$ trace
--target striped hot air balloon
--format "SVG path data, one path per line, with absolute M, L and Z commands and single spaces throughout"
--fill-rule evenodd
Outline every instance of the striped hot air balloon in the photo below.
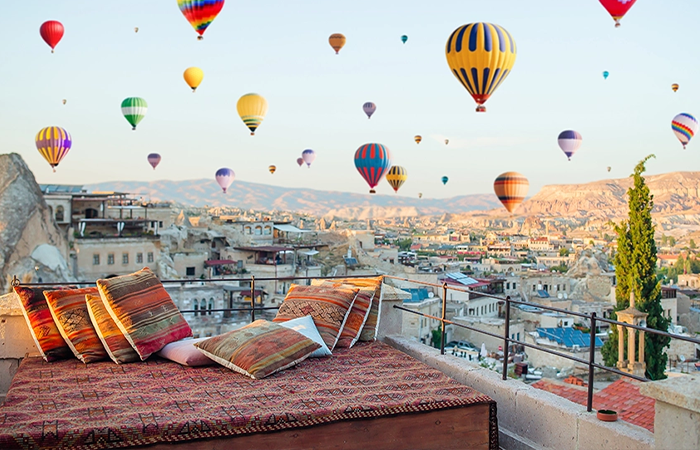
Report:
M 512 213 L 523 201 L 528 192 L 529 184 L 528 179 L 518 172 L 506 172 L 499 175 L 494 182 L 494 191 L 501 202 L 508 212 Z
M 52 126 L 41 129 L 37 134 L 35 138 L 35 142 L 37 149 L 50 165 L 54 171 L 61 161 L 68 153 L 72 145 L 72 139 L 70 134 L 62 127 Z
M 422 140 L 422 136 L 418 135 L 414 136 L 414 139 L 417 144 L 419 144 Z
M 146 115 L 148 107 L 147 103 L 144 98 L 134 97 L 129 97 L 122 102 L 121 107 L 122 112 L 127 121 L 132 125 L 132 130 L 136 130 L 136 126 Z
M 178 6 L 181 12 L 199 35 L 197 39 L 202 40 L 204 32 L 213 21 L 222 9 L 224 5 L 224 0 L 178 0 Z
M 570 161 L 571 158 L 582 145 L 582 138 L 581 134 L 573 130 L 565 130 L 559 134 L 558 139 L 558 143 L 561 149 L 565 154 Z
M 274 165 L 270 165 L 268 168 L 269 172 L 272 174 L 274 174 L 276 170 L 276 166 Z
M 346 42 L 346 38 L 343 34 L 339 33 L 333 33 L 329 38 L 329 43 L 335 51 L 337 55 L 339 52 L 344 46 Z
M 396 193 L 398 190 L 405 182 L 407 178 L 407 172 L 405 168 L 401 166 L 392 166 L 389 170 L 386 175 L 386 179 Z
M 684 149 L 694 135 L 698 130 L 698 122 L 695 117 L 687 113 L 681 113 L 676 115 L 672 121 L 672 130 L 683 146 Z
M 152 153 L 148 155 L 147 159 L 150 165 L 152 166 L 153 170 L 155 170 L 161 160 L 161 155 L 157 153 Z
M 268 108 L 268 104 L 265 98 L 258 94 L 254 93 L 250 93 L 242 96 L 237 103 L 237 110 L 244 123 L 250 130 L 252 135 L 254 135 L 256 130 L 264 119 Z
M 446 45 L 446 54 L 447 62 L 454 75 L 472 96 L 478 105 L 477 112 L 486 112 L 484 104 L 503 81 L 509 74 L 515 62 L 517 52 L 515 42 L 510 33 L 500 26 L 488 23 L 477 22 L 461 26 L 450 35 Z
M 673 92 L 677 92 L 679 88 L 679 84 L 675 83 L 674 84 L 673 82 L 672 87 Z
M 355 165 L 358 171 L 370 186 L 370 194 L 376 193 L 375 188 L 388 170 L 391 164 L 391 156 L 388 148 L 381 144 L 375 143 L 368 143 L 359 147 L 355 153 L 354 160 Z

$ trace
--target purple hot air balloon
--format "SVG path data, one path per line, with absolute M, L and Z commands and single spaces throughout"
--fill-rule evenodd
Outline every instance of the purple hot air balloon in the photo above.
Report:
M 299 157 L 296 161 L 297 163 L 300 167 L 302 166 L 304 162 L 303 158 Z
M 147 158 L 149 163 L 153 168 L 155 170 L 158 164 L 159 164 L 161 160 L 161 156 L 157 153 L 150 153 Z
M 376 105 L 372 102 L 368 102 L 364 103 L 363 108 L 363 109 L 366 114 L 367 114 L 369 120 L 373 114 L 376 110 Z
M 374 189 L 389 169 L 391 165 L 391 156 L 388 148 L 381 144 L 375 143 L 369 143 L 360 147 L 356 152 L 354 158 L 355 165 L 358 171 L 370 186 L 370 194 L 377 193 Z
M 314 161 L 316 156 L 314 150 L 310 149 L 307 149 L 302 152 L 302 158 L 309 168 L 310 168 L 311 163 Z
M 223 194 L 227 192 L 227 188 L 232 184 L 235 178 L 235 174 L 233 170 L 229 168 L 222 168 L 216 171 L 215 177 L 217 182 L 223 190 Z

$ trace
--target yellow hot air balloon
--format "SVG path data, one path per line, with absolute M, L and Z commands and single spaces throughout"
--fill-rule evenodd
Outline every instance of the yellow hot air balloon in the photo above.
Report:
M 675 83 L 673 85 L 672 83 L 672 88 L 673 92 L 677 92 L 679 88 L 679 84 Z
M 329 42 L 332 48 L 335 50 L 336 54 L 340 53 L 339 52 L 344 46 L 346 42 L 346 38 L 343 34 L 337 33 L 333 33 L 329 38 Z
M 204 77 L 204 73 L 200 68 L 196 67 L 188 67 L 184 72 L 183 76 L 185 81 L 191 88 L 193 93 L 195 92 L 197 87 L 199 86 L 202 81 Z
M 251 131 L 251 135 L 254 135 L 256 130 L 265 117 L 268 107 L 266 99 L 258 94 L 250 93 L 242 96 L 238 101 L 237 106 L 237 110 L 244 123 Z
M 276 166 L 274 165 L 270 165 L 268 168 L 269 172 L 272 174 L 274 174 L 276 170 Z
M 505 208 L 511 213 L 522 203 L 528 191 L 529 185 L 529 181 L 521 174 L 517 172 L 507 172 L 498 176 L 494 182 L 494 191 Z
M 416 135 L 414 138 L 415 142 L 418 144 L 422 141 L 422 137 L 420 135 Z
M 403 185 L 407 178 L 407 172 L 405 168 L 400 166 L 392 166 L 386 174 L 386 178 L 388 182 L 394 190 L 396 192 L 398 192 L 398 189 Z
M 450 36 L 446 45 L 446 54 L 447 62 L 454 75 L 473 97 L 477 104 L 477 112 L 485 112 L 486 108 L 483 105 L 508 75 L 515 63 L 517 51 L 515 42 L 510 33 L 500 26 L 488 23 L 477 22 L 458 27 Z

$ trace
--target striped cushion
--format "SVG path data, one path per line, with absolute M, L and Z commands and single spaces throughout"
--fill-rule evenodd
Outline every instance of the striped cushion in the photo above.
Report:
M 359 288 L 374 288 L 375 292 L 369 314 L 360 334 L 359 341 L 375 341 L 380 318 L 380 311 L 382 295 L 383 277 L 378 275 L 378 277 L 360 278 L 335 279 L 334 282 L 341 282 Z
M 142 360 L 146 360 L 149 356 L 163 348 L 166 344 L 192 336 L 192 331 L 161 283 L 148 267 L 132 274 L 108 279 L 101 279 L 96 282 L 105 307 L 116 324 Z
M 84 363 L 88 363 L 107 359 L 108 355 L 96 332 L 89 315 L 86 300 L 88 294 L 97 295 L 98 291 L 96 287 L 65 290 L 45 291 L 44 294 L 52 316 L 63 338 L 77 358 Z
M 288 293 L 280 307 L 277 315 L 272 321 L 277 322 L 283 322 L 300 317 L 311 315 L 318 330 L 325 343 L 331 351 L 334 349 L 358 291 L 357 289 L 336 288 L 324 286 L 303 286 L 292 284 Z
M 321 346 L 300 333 L 277 324 L 263 320 L 258 320 L 242 328 L 194 344 L 202 353 L 225 367 L 248 376 L 254 379 L 261 379 L 274 373 L 292 366 L 305 359 Z
M 361 287 L 342 330 L 335 348 L 350 348 L 356 343 L 360 336 L 363 327 L 369 315 L 376 289 L 373 287 Z M 312 280 L 312 285 L 328 286 L 336 288 L 341 287 L 351 289 L 355 288 L 355 286 L 338 282 L 334 280 Z
M 119 364 L 140 361 L 140 357 L 132 347 L 109 314 L 100 297 L 91 295 L 85 295 L 89 316 L 98 336 L 108 355 L 115 363 Z
M 63 338 L 50 312 L 46 299 L 43 294 L 45 290 L 40 288 L 34 289 L 16 286 L 14 289 L 20 300 L 22 311 L 29 328 L 30 332 L 39 351 L 44 359 L 48 362 L 54 361 L 60 359 L 70 358 L 72 354 L 71 350 Z

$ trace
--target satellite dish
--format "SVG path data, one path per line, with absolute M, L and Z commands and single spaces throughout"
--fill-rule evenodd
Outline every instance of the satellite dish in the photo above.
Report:
M 429 292 L 428 295 L 429 298 L 433 298 L 434 297 L 434 293 L 433 292 Z
M 563 297 L 563 293 L 559 292 L 557 295 L 558 300 L 559 299 L 562 299 Z

